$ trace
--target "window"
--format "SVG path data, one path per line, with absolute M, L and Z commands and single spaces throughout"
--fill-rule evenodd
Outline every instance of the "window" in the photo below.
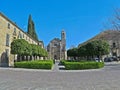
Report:
M 10 42 L 10 35 L 8 34 L 6 34 L 6 46 L 9 46 Z
M 10 23 L 8 23 L 8 29 L 10 29 Z
M 24 35 L 23 33 L 23 37 L 24 39 Z
M 16 35 L 16 28 L 14 28 L 13 36 L 14 35 Z
M 57 46 L 59 44 L 55 43 L 54 46 Z
M 13 40 L 17 39 L 15 38 L 17 37 L 13 37 Z
M 117 47 L 116 46 L 116 43 L 113 43 L 113 48 Z
M 18 38 L 21 39 L 22 39 L 22 35 L 20 31 L 19 32 Z
M 27 37 L 26 35 L 26 39 L 27 41 Z

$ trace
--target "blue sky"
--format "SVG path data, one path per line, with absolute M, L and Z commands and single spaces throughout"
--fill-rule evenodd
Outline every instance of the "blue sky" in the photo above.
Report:
M 108 22 L 108 18 L 110 18 L 113 16 L 115 8 L 120 8 L 120 0 L 11 0 L 0 0 L 0 12 L 4 13 L 7 17 L 11 19 L 12 21 L 17 23 L 17 25 L 25 31 L 27 31 L 27 27 L 28 19 L 29 14 L 31 14 L 34 22 L 35 22 L 35 26 L 37 34 L 39 38 L 39 39 L 44 41 L 45 47 L 53 38 L 58 37 L 59 39 L 61 35 L 60 34 L 62 29 L 64 29 L 66 31 L 67 37 L 66 35 L 67 43 L 67 49 L 71 47 L 72 46 L 76 46 L 81 43 L 89 39 L 99 33 L 104 29 L 104 27 L 103 23 L 104 23 Z

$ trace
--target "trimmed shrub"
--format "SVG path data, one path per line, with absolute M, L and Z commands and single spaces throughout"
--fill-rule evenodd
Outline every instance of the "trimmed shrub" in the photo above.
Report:
M 23 68 L 36 69 L 51 69 L 53 65 L 53 61 L 51 60 L 41 60 L 37 61 L 27 61 L 19 62 L 15 62 L 14 67 L 17 68 Z
M 65 69 L 68 70 L 76 70 L 89 69 L 96 69 L 104 67 L 104 62 L 65 62 L 64 66 L 65 64 Z
M 60 60 L 60 65 L 65 65 L 65 62 L 68 62 L 65 60 Z

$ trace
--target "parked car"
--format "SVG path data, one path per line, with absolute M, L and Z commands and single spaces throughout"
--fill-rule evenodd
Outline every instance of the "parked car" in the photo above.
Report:
M 106 57 L 105 59 L 104 57 L 104 62 L 112 62 L 114 60 L 113 57 Z
M 114 56 L 112 57 L 114 61 L 118 61 L 118 57 Z
M 95 61 L 97 62 L 101 62 L 103 61 L 98 58 L 94 58 Z

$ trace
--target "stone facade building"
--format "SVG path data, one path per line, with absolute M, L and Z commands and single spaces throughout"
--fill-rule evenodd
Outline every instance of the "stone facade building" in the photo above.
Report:
M 96 40 L 105 40 L 109 43 L 110 47 L 110 53 L 109 54 L 104 56 L 103 58 L 106 57 L 120 57 L 120 31 L 118 30 L 108 30 L 104 31 L 94 37 L 83 43 L 78 46 L 79 47 L 84 44 L 91 41 Z
M 47 47 L 48 54 L 49 54 L 48 58 L 50 59 L 57 60 L 66 60 L 67 59 L 66 46 L 66 35 L 65 31 L 62 31 L 61 34 L 61 39 L 57 38 L 55 38 L 52 40 L 50 42 Z
M 33 44 L 40 45 L 43 49 L 44 45 L 42 41 L 37 41 L 35 40 L 31 37 L 19 27 L 13 22 L 4 15 L 1 13 L 0 14 L 0 66 L 13 66 L 14 64 L 14 56 L 10 53 L 11 49 L 10 46 L 11 48 L 11 42 L 16 39 L 24 39 L 30 43 Z
M 115 56 L 113 57 L 119 57 L 120 55 L 120 31 L 116 30 L 108 30 L 101 33 L 101 38 L 101 39 L 105 40 L 109 43 L 110 47 L 110 52 L 108 56 L 111 57 Z M 100 39 L 100 36 L 98 36 L 99 37 Z

